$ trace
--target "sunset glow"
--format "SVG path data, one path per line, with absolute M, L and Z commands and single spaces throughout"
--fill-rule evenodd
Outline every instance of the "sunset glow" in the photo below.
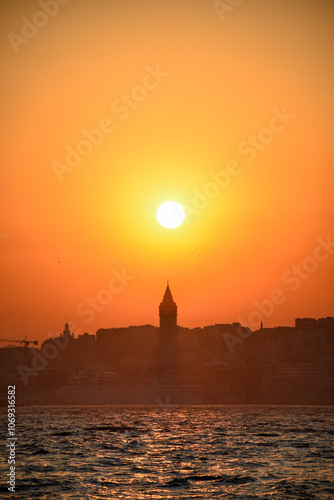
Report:
M 1 201 L 2 321 L 3 337 L 27 335 L 40 340 L 59 333 L 68 317 L 72 332 L 93 334 L 99 327 L 158 324 L 158 305 L 168 276 L 178 303 L 178 324 L 189 327 L 238 321 L 257 327 L 262 316 L 266 326 L 292 325 L 296 316 L 327 317 L 333 310 L 333 190 L 332 89 L 333 3 L 282 0 L 278 2 L 244 1 L 222 15 L 211 1 L 77 2 L 60 2 L 58 12 L 43 25 L 38 1 L 7 2 L 1 15 L 3 78 Z M 157 208 L 166 200 L 176 200 L 184 209 L 187 218 L 176 230 L 165 230 L 176 225 L 157 224 Z M 34 18 L 41 27 L 25 26 L 23 18 L 31 22 Z
M 125 499 L 237 498 L 242 499 L 329 498 L 334 489 L 330 440 L 334 423 L 334 188 L 333 94 L 334 0 L 10 0 L 2 2 L 0 19 L 2 75 L 0 202 L 1 319 L 0 326 L 0 409 L 5 456 L 0 462 L 1 491 L 20 499 Z

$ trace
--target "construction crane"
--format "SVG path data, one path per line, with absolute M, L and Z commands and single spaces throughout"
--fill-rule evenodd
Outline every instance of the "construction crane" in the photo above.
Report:
M 11 342 L 15 342 L 21 344 L 21 345 L 24 344 L 24 350 L 25 358 L 27 355 L 27 348 L 29 344 L 39 345 L 37 340 L 29 340 L 27 339 L 27 335 L 25 335 L 25 339 L 18 340 L 6 339 L 0 339 L 0 341 Z

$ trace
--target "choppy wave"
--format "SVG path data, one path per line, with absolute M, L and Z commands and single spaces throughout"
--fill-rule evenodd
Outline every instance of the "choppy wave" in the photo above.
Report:
M 334 498 L 333 444 L 334 424 L 334 407 L 200 406 L 168 409 L 151 407 L 39 407 L 17 408 L 17 433 L 16 496 L 8 493 L 3 479 L 0 491 L 2 495 L 17 499 L 61 500 L 66 499 L 88 500 L 113 499 L 136 500 L 148 498 L 157 499 L 215 499 L 266 500 L 303 499 L 330 500 Z M 2 479 L 6 477 L 8 466 L 4 458 L 0 461 Z M 6 437 L 6 420 L 3 412 L 2 438 Z

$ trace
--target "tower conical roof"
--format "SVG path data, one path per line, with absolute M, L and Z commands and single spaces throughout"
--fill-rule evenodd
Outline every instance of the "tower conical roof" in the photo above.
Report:
M 160 310 L 173 310 L 177 308 L 176 303 L 174 302 L 170 289 L 169 284 L 167 281 L 167 285 L 163 299 L 159 307 Z

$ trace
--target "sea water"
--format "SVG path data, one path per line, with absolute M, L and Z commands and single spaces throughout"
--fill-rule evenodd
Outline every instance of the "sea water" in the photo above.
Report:
M 175 406 L 167 404 L 156 406 L 53 406 L 17 408 L 16 417 L 16 494 L 8 492 L 6 482 L 8 470 L 6 451 L 1 458 L 1 498 L 30 499 L 85 499 L 89 500 L 110 499 L 217 499 L 307 499 L 328 500 L 334 498 L 334 454 L 333 445 L 334 423 L 334 407 L 282 406 Z M 2 409 L 2 443 L 6 443 L 7 413 Z

